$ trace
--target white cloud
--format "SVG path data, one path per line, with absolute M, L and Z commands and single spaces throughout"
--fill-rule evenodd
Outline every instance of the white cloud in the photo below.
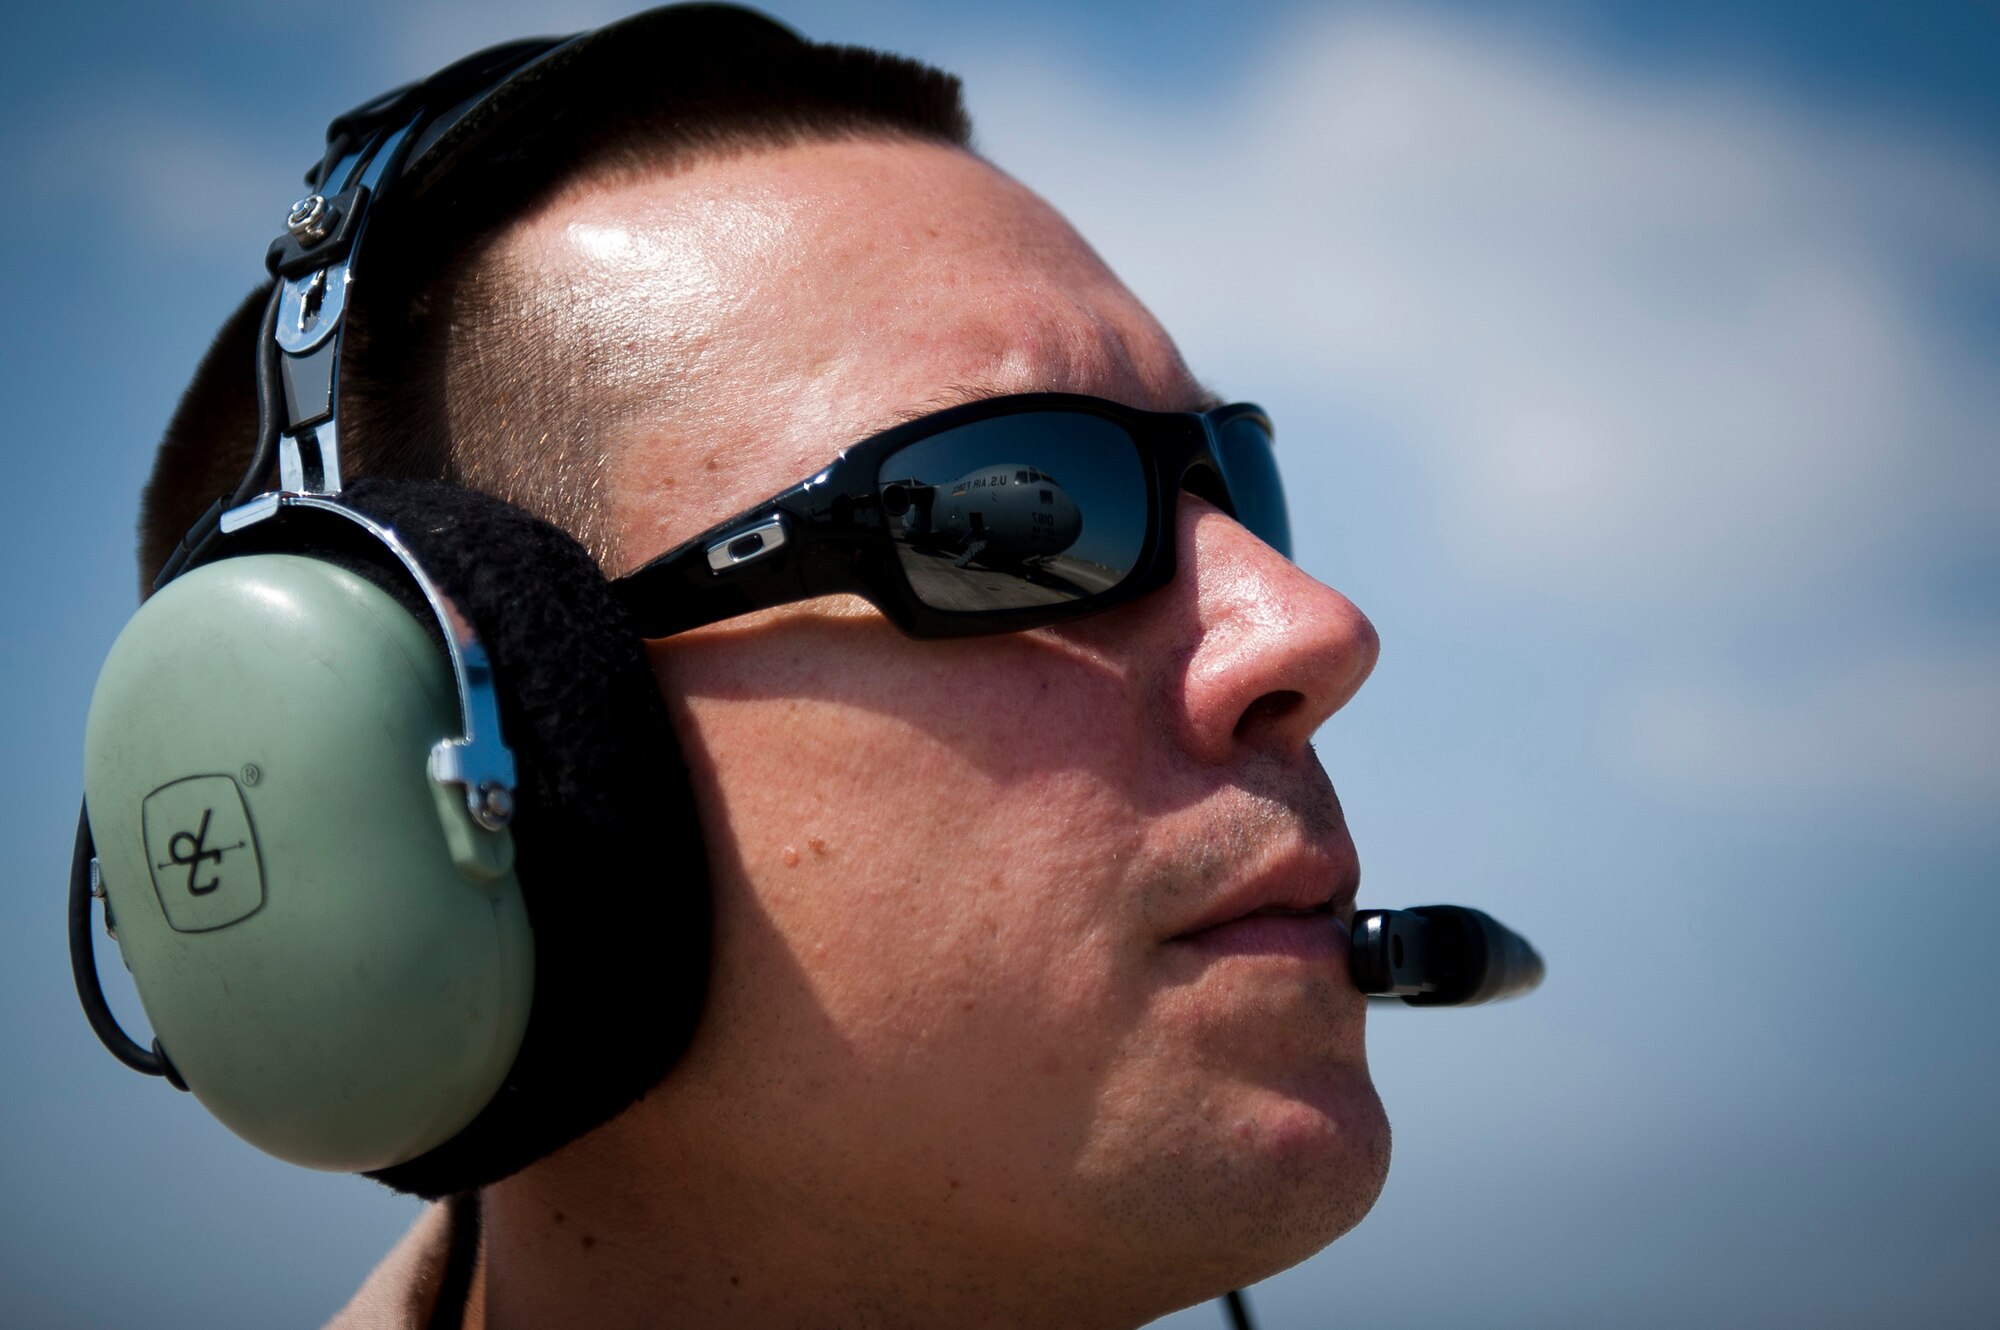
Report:
M 1664 787 L 1704 797 L 1750 798 L 1767 807 L 1777 795 L 1786 803 L 1837 815 L 1887 813 L 1902 817 L 1932 813 L 1989 815 L 2000 801 L 2000 651 L 1944 657 L 1878 659 L 1824 673 L 1797 686 L 1755 688 L 1697 677 L 1662 680 L 1641 690 L 1632 702 L 1627 737 L 1635 767 Z M 1887 795 L 1897 806 L 1885 809 L 1872 806 Z

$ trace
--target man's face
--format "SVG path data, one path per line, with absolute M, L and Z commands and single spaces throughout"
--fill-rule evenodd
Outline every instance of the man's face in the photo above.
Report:
M 974 1252 L 1000 1268 L 1031 1259 L 1056 1288 L 1074 1263 L 1100 1288 L 1200 1290 L 1290 1265 L 1359 1220 L 1386 1173 L 1387 1128 L 1364 1063 L 1364 1002 L 1345 976 L 1343 939 L 1327 918 L 1237 918 L 1261 906 L 1334 900 L 1344 921 L 1358 869 L 1335 795 L 1307 740 L 1370 672 L 1377 640 L 1362 614 L 1207 504 L 1182 496 L 1177 581 L 1141 601 L 1068 627 L 953 642 L 912 642 L 857 600 L 824 600 L 758 614 L 654 644 L 654 659 L 692 770 L 709 836 L 716 909 L 714 985 L 687 1059 L 618 1131 L 708 1168 L 780 1189 L 793 1224 L 921 1235 L 934 1252 Z M 1195 408 L 1204 396 L 1163 331 L 1059 216 L 972 155 L 938 146 L 866 141 L 801 145 L 570 193 L 514 239 L 519 261 L 560 275 L 583 317 L 630 340 L 634 364 L 672 363 L 672 384 L 634 370 L 620 408 L 628 419 L 609 474 L 615 540 L 628 567 L 815 471 L 853 440 L 962 396 L 1059 389 L 1161 410 Z

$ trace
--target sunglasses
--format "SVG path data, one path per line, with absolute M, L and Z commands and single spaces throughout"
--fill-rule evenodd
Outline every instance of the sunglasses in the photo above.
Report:
M 910 637 L 939 638 L 1019 631 L 1101 613 L 1166 585 L 1176 573 L 1174 515 L 1184 488 L 1217 505 L 1288 559 L 1292 551 L 1270 419 L 1258 407 L 1240 403 L 1202 412 L 1150 412 L 1079 394 L 1036 393 L 985 399 L 924 416 L 854 443 L 819 473 L 714 526 L 613 583 L 644 638 L 660 638 L 767 607 L 838 593 L 860 594 Z

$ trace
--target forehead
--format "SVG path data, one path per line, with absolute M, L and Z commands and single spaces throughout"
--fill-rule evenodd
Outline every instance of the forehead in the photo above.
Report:
M 587 186 L 555 200 L 520 234 L 520 256 L 566 292 L 589 338 L 614 341 L 623 407 L 608 456 L 612 523 L 622 549 L 644 558 L 815 470 L 845 446 L 895 422 L 968 396 L 1037 390 L 1084 392 L 1162 410 L 1192 407 L 1202 396 L 1162 328 L 1057 212 L 1021 185 L 968 152 L 932 144 L 852 139 L 753 151 L 664 173 Z

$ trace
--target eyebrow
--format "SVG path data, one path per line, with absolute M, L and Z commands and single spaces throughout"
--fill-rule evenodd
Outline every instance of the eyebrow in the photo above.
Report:
M 918 405 L 896 413 L 883 428 L 905 423 L 957 406 L 1002 396 L 1016 395 L 1024 391 L 1041 391 L 974 381 L 957 383 L 948 386 Z M 1197 412 L 1207 412 L 1225 404 L 1225 399 L 1203 385 L 1197 385 L 1198 391 L 1194 403 L 1182 409 Z

